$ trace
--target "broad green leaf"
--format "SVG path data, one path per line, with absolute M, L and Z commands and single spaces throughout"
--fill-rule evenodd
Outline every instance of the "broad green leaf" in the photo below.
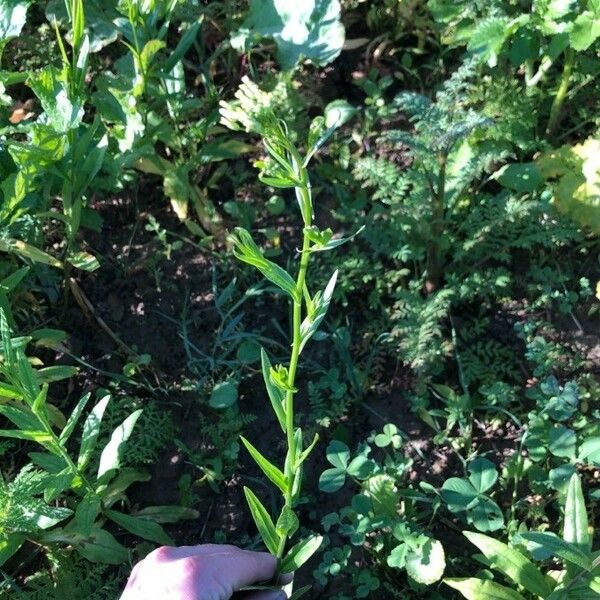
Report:
M 91 562 L 109 564 L 121 564 L 127 562 L 129 558 L 129 553 L 127 549 L 119 543 L 110 533 L 103 529 L 97 528 L 93 528 L 88 540 L 79 545 L 75 545 L 76 550 L 86 559 Z
M 600 15 L 587 11 L 577 17 L 569 34 L 570 43 L 573 49 L 577 51 L 586 51 L 600 36 Z
M 526 600 L 526 598 L 519 593 L 511 589 L 492 581 L 474 578 L 447 578 L 442 581 L 449 586 L 458 591 L 468 600 Z
M 549 433 L 549 451 L 556 457 L 575 458 L 576 450 L 576 445 L 577 439 L 574 431 L 564 426 L 560 425 L 551 429 Z
M 105 513 L 110 519 L 131 533 L 139 537 L 164 545 L 173 545 L 173 541 L 159 524 L 141 517 L 135 517 L 113 510 L 106 510 Z
M 281 573 L 292 573 L 301 567 L 305 562 L 309 560 L 314 553 L 319 549 L 323 541 L 323 537 L 319 535 L 312 535 L 312 536 L 301 541 L 292 547 L 283 559 L 281 565 Z
M 255 150 L 255 147 L 234 139 L 219 139 L 212 142 L 205 143 L 200 147 L 199 154 L 200 163 L 216 162 L 236 158 L 244 154 Z
M 0 50 L 5 42 L 10 39 L 19 35 L 26 22 L 26 15 L 28 7 L 32 4 L 32 0 L 0 0 Z
M 180 220 L 185 220 L 187 217 L 189 201 L 192 195 L 191 186 L 189 179 L 187 166 L 177 167 L 173 167 L 169 164 L 163 174 L 163 187 L 165 195 L 170 199 L 173 209 Z
M 247 439 L 242 436 L 239 437 L 254 460 L 266 476 L 271 481 L 285 494 L 289 488 L 283 472 L 264 457 Z
M 113 432 L 110 440 L 103 450 L 100 459 L 97 476 L 98 480 L 105 475 L 109 474 L 114 470 L 119 468 L 120 464 L 120 455 L 126 443 L 132 432 L 136 422 L 142 413 L 142 408 L 134 412 L 125 419 Z
M 498 56 L 503 46 L 508 34 L 507 27 L 510 19 L 504 17 L 492 17 L 483 20 L 478 24 L 470 37 L 467 47 L 470 52 L 480 55 L 492 68 L 497 64 Z
M 327 459 L 334 467 L 345 470 L 347 468 L 350 458 L 350 452 L 346 444 L 337 440 L 333 440 L 328 446 L 326 450 L 326 455 Z
M 18 533 L 11 533 L 6 537 L 3 536 L 0 540 L 0 567 L 2 567 L 19 549 L 26 539 L 26 536 Z
M 69 92 L 66 84 L 62 79 L 59 70 L 52 66 L 48 66 L 29 75 L 28 84 L 39 100 L 48 118 L 49 123 L 56 132 L 64 133 L 79 126 L 84 115 L 83 104 L 79 101 L 73 102 L 69 96 Z
M 591 570 L 592 566 L 592 562 L 589 556 L 576 545 L 566 541 L 554 534 L 545 532 L 526 532 L 519 534 L 522 538 L 538 546 L 546 552 L 567 562 L 580 567 L 587 571 Z
M 600 233 L 600 140 L 591 138 L 573 147 L 565 146 L 542 154 L 535 160 L 545 179 L 555 180 L 553 201 L 559 212 L 566 214 L 580 225 L 590 228 L 594 233 Z
M 30 335 L 36 346 L 56 349 L 57 345 L 63 342 L 67 339 L 68 335 L 65 331 L 56 329 L 43 328 L 33 331 Z
M 264 383 L 274 412 L 282 430 L 284 433 L 286 430 L 286 423 L 284 403 L 285 401 L 285 395 L 281 389 L 273 384 L 270 377 L 270 372 L 272 368 L 272 365 L 265 350 L 261 347 L 261 364 Z
M 195 520 L 200 517 L 200 513 L 193 509 L 186 507 L 175 505 L 163 505 L 159 506 L 148 506 L 137 512 L 133 516 L 143 518 L 158 523 L 174 523 L 183 520 Z
M 104 2 L 100 0 L 85 0 L 85 31 L 89 40 L 89 51 L 94 54 L 117 40 L 119 32 L 113 21 L 118 15 L 114 8 L 114 2 Z M 47 5 L 45 12 L 47 20 L 52 23 L 56 20 L 62 25 L 69 28 L 69 17 L 66 10 L 64 0 L 50 0 Z M 70 30 L 65 37 L 71 44 L 72 38 Z
M 277 58 L 284 70 L 292 70 L 301 60 L 308 60 L 321 67 L 331 62 L 340 54 L 345 38 L 344 26 L 341 22 L 341 12 L 339 0 L 307 0 L 295 3 L 284 0 L 251 0 L 249 15 L 238 32 L 232 35 L 231 43 L 240 52 L 246 52 L 263 37 L 273 38 L 277 46 Z
M 86 419 L 83 428 L 79 456 L 77 462 L 78 469 L 82 471 L 85 469 L 91 458 L 99 435 L 101 422 L 107 405 L 111 398 L 110 395 L 106 395 L 96 404 Z
M 209 399 L 209 404 L 212 408 L 221 409 L 229 408 L 235 404 L 238 398 L 238 393 L 237 382 L 229 380 L 227 381 L 219 382 L 214 386 Z
M 580 447 L 579 452 L 578 460 L 600 465 L 600 437 L 589 437 L 583 441 Z
M 480 495 L 472 505 L 467 508 L 467 521 L 474 526 L 480 531 L 488 532 L 500 530 L 504 525 L 504 516 L 499 506 L 489 496 Z
M 449 510 L 453 512 L 459 512 L 465 510 L 477 497 L 477 492 L 469 481 L 461 478 L 451 477 L 444 482 L 440 491 L 442 498 L 448 505 Z
M 350 462 L 345 472 L 350 476 L 360 480 L 364 480 L 374 472 L 376 465 L 372 460 L 362 455 L 358 455 Z
M 253 518 L 259 532 L 267 548 L 273 555 L 277 555 L 280 539 L 280 537 L 276 530 L 275 526 L 269 514 L 263 505 L 253 492 L 248 487 L 244 486 L 244 492 Z
M 28 455 L 30 459 L 35 465 L 39 466 L 49 473 L 56 474 L 64 470 L 67 464 L 63 456 L 53 454 L 46 452 L 30 452 Z
M 301 299 L 293 279 L 283 268 L 264 257 L 262 252 L 258 247 L 248 232 L 244 228 L 237 227 L 229 238 L 234 247 L 233 252 L 236 258 L 253 266 L 259 270 L 264 277 L 276 285 L 292 297 L 296 303 L 300 303 Z
M 17 427 L 24 430 L 35 430 L 40 427 L 41 423 L 30 411 L 28 408 L 22 407 L 15 403 L 15 405 L 5 404 L 0 404 L 0 414 L 7 418 Z
M 520 552 L 495 539 L 485 535 L 473 532 L 464 532 L 465 537 L 481 551 L 489 562 L 491 567 L 500 571 L 511 580 L 529 591 L 543 598 L 550 594 L 551 590 L 544 576 L 531 561 Z
M 479 493 L 483 493 L 490 489 L 494 485 L 498 478 L 498 474 L 495 466 L 492 462 L 485 458 L 477 458 L 468 465 L 469 476 L 469 480 L 473 486 Z
M 543 178 L 537 165 L 533 163 L 514 163 L 506 165 L 496 172 L 493 176 L 501 185 L 517 192 L 524 193 L 532 192 L 539 188 L 543 182 Z
M 337 468 L 329 469 L 322 472 L 319 478 L 319 489 L 327 493 L 333 493 L 342 488 L 345 482 L 346 476 L 345 470 Z
M 444 549 L 441 543 L 436 540 L 431 540 L 425 544 L 417 551 L 409 551 L 406 557 L 406 572 L 413 580 L 421 584 L 430 585 L 442 578 L 446 566 Z

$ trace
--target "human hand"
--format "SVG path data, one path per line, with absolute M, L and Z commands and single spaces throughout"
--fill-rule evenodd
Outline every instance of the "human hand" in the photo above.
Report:
M 277 559 L 268 553 L 247 551 L 231 545 L 204 544 L 206 545 L 175 547 L 159 547 L 134 566 L 121 600 L 228 600 L 242 588 L 273 579 L 276 573 Z M 234 597 L 246 600 L 284 600 L 288 596 L 281 590 L 260 590 L 262 591 L 241 592 Z

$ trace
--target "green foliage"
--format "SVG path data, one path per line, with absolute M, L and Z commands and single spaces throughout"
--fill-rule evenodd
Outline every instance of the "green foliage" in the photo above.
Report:
M 450 511 L 454 513 L 466 513 L 466 517 L 469 524 L 473 525 L 480 531 L 496 531 L 504 526 L 504 518 L 499 507 L 489 496 L 485 495 L 496 483 L 498 475 L 495 465 L 485 458 L 478 458 L 471 462 L 468 467 L 469 475 L 468 479 L 460 478 L 450 478 L 445 481 L 440 492 L 442 498 L 447 504 Z
M 558 573 L 558 577 L 545 577 L 542 571 L 519 549 L 510 547 L 503 543 L 484 535 L 465 532 L 466 537 L 483 553 L 486 565 L 502 574 L 511 585 L 515 586 L 524 593 L 486 579 L 474 578 L 448 578 L 443 581 L 458 591 L 468 600 L 477 600 L 491 597 L 504 598 L 517 600 L 526 598 L 525 592 L 537 597 L 552 599 L 580 597 L 579 593 L 591 598 L 595 595 L 598 583 L 594 570 L 597 566 L 595 555 L 591 551 L 590 541 L 587 533 L 588 519 L 579 477 L 574 474 L 570 480 L 564 510 L 563 539 L 552 533 L 525 532 L 517 536 L 526 542 L 529 553 L 534 557 L 542 555 L 548 558 L 552 557 L 562 564 L 562 572 Z
M 298 528 L 298 518 L 293 511 L 301 492 L 303 465 L 317 442 L 318 436 L 304 448 L 302 430 L 295 425 L 294 398 L 296 393 L 295 380 L 299 357 L 307 341 L 316 333 L 328 310 L 338 272 L 333 274 L 324 290 L 311 296 L 306 278 L 311 252 L 327 250 L 330 235 L 313 227 L 313 208 L 311 187 L 307 169 L 310 159 L 332 134 L 333 130 L 351 116 L 351 109 L 343 103 L 329 107 L 324 116 L 315 118 L 310 128 L 307 141 L 309 149 L 303 159 L 287 135 L 285 123 L 279 122 L 268 105 L 268 96 L 247 78 L 236 94 L 238 103 L 221 103 L 222 121 L 233 129 L 244 129 L 261 135 L 269 158 L 259 163 L 261 181 L 273 187 L 294 188 L 304 225 L 302 251 L 296 280 L 280 266 L 266 258 L 247 231 L 239 227 L 230 238 L 236 258 L 253 266 L 288 296 L 292 306 L 292 347 L 289 366 L 281 365 L 271 366 L 266 352 L 262 348 L 263 375 L 268 395 L 287 441 L 287 452 L 283 471 L 274 465 L 246 440 L 242 438 L 251 455 L 263 472 L 282 492 L 284 503 L 276 524 L 262 503 L 248 487 L 244 489 L 254 521 L 268 550 L 280 559 L 282 573 L 295 571 L 319 549 L 322 539 L 319 535 L 303 539 L 285 553 L 287 539 L 292 538 Z
M 272 38 L 277 47 L 277 58 L 283 69 L 291 70 L 304 60 L 309 60 L 316 65 L 323 66 L 331 62 L 340 54 L 345 38 L 345 31 L 340 19 L 340 5 L 338 1 L 314 0 L 296 4 L 285 3 L 280 0 L 250 0 L 250 12 L 239 30 L 232 35 L 231 44 L 240 52 L 247 52 L 264 38 Z
M 12 481 L 1 481 L 2 509 L 0 532 L 0 562 L 5 563 L 28 539 L 44 545 L 70 544 L 83 557 L 94 562 L 118 564 L 128 559 L 127 550 L 103 526 L 107 518 L 137 536 L 162 544 L 170 542 L 170 538 L 152 517 L 147 518 L 128 515 L 112 508 L 130 484 L 145 477 L 134 471 L 122 468 L 121 463 L 125 448 L 142 410 L 134 411 L 113 430 L 107 443 L 98 449 L 102 421 L 110 396 L 103 396 L 87 415 L 81 428 L 78 454 L 72 454 L 68 443 L 76 429 L 90 399 L 90 393 L 82 397 L 67 420 L 47 399 L 49 381 L 63 379 L 72 375 L 67 367 L 49 367 L 36 372 L 29 363 L 24 351 L 29 338 L 12 338 L 3 312 L 1 318 L 3 362 L 0 369 L 4 380 L 2 384 L 6 401 L 0 404 L 0 412 L 14 427 L 0 431 L 0 436 L 32 442 L 40 446 L 44 452 L 30 452 L 31 464 L 26 465 Z M 65 527 L 56 528 L 68 520 Z

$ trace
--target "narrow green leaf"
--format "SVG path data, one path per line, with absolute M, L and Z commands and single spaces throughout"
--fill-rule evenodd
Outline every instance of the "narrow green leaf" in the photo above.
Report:
M 306 460 L 312 451 L 319 440 L 319 436 L 316 432 L 313 440 L 309 446 L 300 453 L 297 460 L 295 465 L 296 469 Z
M 244 493 L 256 526 L 267 548 L 273 555 L 277 554 L 280 538 L 277 532 L 274 524 L 269 514 L 263 505 L 253 492 L 248 487 L 244 486 Z
M 79 368 L 68 366 L 62 366 L 58 365 L 43 368 L 36 371 L 39 384 L 56 382 L 71 378 L 79 372 Z
M 72 487 L 74 479 L 77 475 L 71 466 L 68 466 L 61 471 L 55 474 L 47 480 L 44 491 L 44 501 L 49 504 L 58 498 L 58 496 L 66 490 Z
M 0 415 L 2 415 L 9 419 L 17 428 L 24 430 L 36 430 L 41 425 L 38 419 L 32 414 L 28 408 L 8 405 L 0 404 Z
M 265 458 L 247 439 L 242 436 L 240 436 L 242 442 L 254 460 L 269 480 L 273 483 L 285 494 L 289 488 L 285 477 L 282 471 Z
M 243 228 L 237 227 L 229 238 L 234 247 L 233 252 L 236 258 L 253 266 L 261 272 L 263 276 L 291 296 L 296 303 L 300 303 L 301 299 L 300 295 L 292 278 L 283 268 L 264 257 L 262 252 L 256 244 L 249 233 Z
M 281 573 L 291 573 L 295 571 L 311 558 L 311 557 L 319 548 L 323 541 L 323 537 L 319 535 L 312 535 L 293 546 L 282 560 L 281 567 Z
M 186 507 L 174 505 L 163 505 L 159 506 L 148 506 L 132 515 L 141 518 L 159 523 L 174 523 L 183 520 L 194 520 L 199 518 L 200 514 L 199 512 L 193 509 Z
M 52 436 L 42 431 L 7 430 L 0 430 L 0 437 L 6 437 L 15 439 L 19 439 L 33 441 L 38 443 L 42 445 L 45 445 L 52 441 Z
M 28 273 L 31 269 L 28 267 L 24 267 L 19 269 L 10 275 L 6 277 L 0 281 L 0 287 L 3 291 L 8 292 L 14 290 L 17 286 L 24 278 Z
M 131 533 L 139 537 L 164 545 L 173 545 L 173 542 L 161 526 L 157 523 L 141 517 L 135 517 L 113 510 L 106 510 L 105 513 L 110 519 Z
M 68 420 L 59 437 L 60 444 L 64 446 L 64 445 L 71 435 L 92 394 L 88 393 L 81 398 L 76 406 L 73 410 Z
M 101 422 L 107 405 L 110 400 L 110 396 L 106 395 L 97 403 L 88 416 L 84 423 L 80 448 L 77 466 L 79 470 L 84 470 L 90 459 L 95 448 L 100 430 Z
M 94 523 L 101 510 L 101 500 L 99 496 L 93 492 L 88 492 L 80 501 L 76 509 L 74 519 L 76 530 L 84 536 L 87 537 L 91 534 Z
M 543 598 L 547 597 L 552 592 L 544 576 L 531 561 L 520 552 L 493 538 L 482 534 L 471 532 L 463 532 L 466 537 L 482 552 L 489 562 L 491 567 L 500 571 L 510 579 L 527 590 Z
M 580 479 L 577 474 L 573 474 L 570 480 L 567 492 L 565 507 L 565 511 L 563 537 L 565 541 L 578 547 L 582 552 L 587 553 L 590 551 L 590 539 L 588 527 L 588 517 Z
M 288 600 L 298 600 L 301 598 L 312 589 L 312 585 L 307 585 L 294 591 Z
M 592 562 L 588 555 L 581 550 L 575 545 L 567 542 L 561 538 L 554 534 L 545 532 L 526 532 L 519 535 L 524 539 L 542 547 L 545 551 L 570 563 L 578 566 L 589 572 L 592 568 Z
M 181 37 L 174 50 L 166 60 L 162 66 L 162 70 L 169 72 L 173 69 L 176 63 L 180 61 L 192 45 L 196 39 L 202 23 L 204 16 L 200 15 L 199 19 L 190 26 Z
M 327 313 L 335 287 L 338 274 L 337 269 L 331 277 L 325 289 L 322 294 L 317 293 L 313 299 L 314 309 L 304 320 L 301 325 L 301 341 L 300 350 L 302 350 L 307 342 L 317 331 L 320 325 Z
M 97 476 L 98 480 L 104 476 L 119 468 L 120 464 L 120 454 L 126 442 L 129 438 L 132 432 L 136 422 L 142 413 L 142 408 L 134 412 L 125 419 L 113 432 L 110 440 L 102 452 L 100 459 Z
M 281 537 L 291 538 L 298 529 L 299 527 L 299 520 L 293 510 L 288 506 L 284 505 L 276 524 L 276 530 Z
M 272 407 L 282 430 L 284 433 L 286 430 L 286 422 L 284 405 L 285 395 L 282 390 L 273 384 L 270 375 L 272 365 L 265 350 L 261 346 L 261 360 L 262 372 L 265 385 Z
M 527 600 L 521 594 L 511 589 L 492 581 L 474 578 L 447 578 L 442 581 L 459 592 L 468 600 Z

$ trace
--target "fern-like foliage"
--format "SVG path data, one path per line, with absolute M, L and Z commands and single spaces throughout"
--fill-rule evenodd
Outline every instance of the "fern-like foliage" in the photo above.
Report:
M 52 526 L 70 516 L 72 511 L 63 507 L 47 505 L 42 496 L 52 477 L 47 474 L 34 468 L 32 464 L 27 464 L 17 475 L 13 480 L 7 483 L 0 475 L 0 542 L 10 534 L 15 533 L 34 533 Z
M 530 114 L 529 100 L 518 101 L 516 85 L 508 84 L 500 90 L 495 84 L 487 91 L 478 74 L 481 68 L 477 61 L 467 60 L 441 88 L 433 99 L 409 92 L 400 93 L 392 103 L 396 113 L 408 117 L 410 125 L 406 130 L 392 128 L 380 136 L 379 157 L 363 157 L 356 161 L 353 171 L 355 177 L 368 191 L 371 200 L 366 217 L 367 227 L 362 237 L 385 272 L 386 283 L 378 283 L 380 293 L 394 305 L 388 313 L 391 336 L 403 359 L 423 374 L 432 374 L 443 367 L 442 357 L 452 355 L 449 338 L 448 314 L 461 303 L 490 300 L 509 295 L 516 284 L 513 266 L 516 254 L 525 251 L 527 258 L 527 267 L 546 251 L 566 246 L 581 237 L 575 225 L 557 217 L 546 193 L 531 194 L 525 198 L 498 189 L 490 175 L 500 164 L 531 147 L 535 119 Z M 466 357 L 474 381 L 488 379 L 474 362 L 504 351 L 482 348 Z M 367 272 L 376 273 L 379 267 L 372 265 Z

